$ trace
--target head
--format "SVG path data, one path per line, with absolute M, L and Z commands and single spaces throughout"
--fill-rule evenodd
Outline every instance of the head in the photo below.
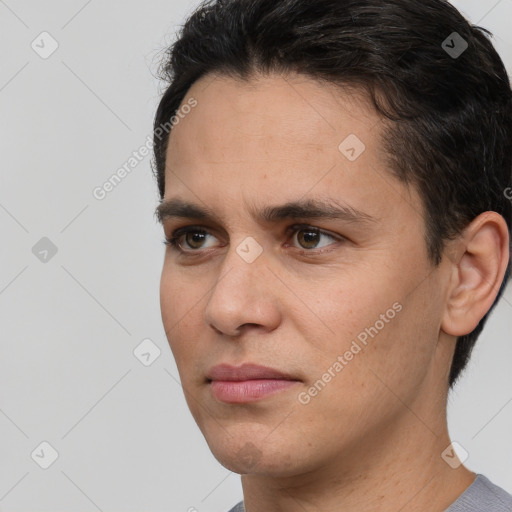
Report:
M 509 256 L 512 203 L 506 193 L 511 185 L 512 94 L 506 70 L 483 29 L 472 26 L 446 1 L 316 0 L 221 0 L 204 4 L 188 19 L 162 68 L 170 82 L 158 107 L 154 128 L 155 171 L 162 203 L 159 212 L 167 237 L 173 237 L 185 254 L 168 246 L 161 281 L 162 316 L 191 411 L 218 459 L 236 470 L 248 470 L 233 461 L 233 450 L 243 450 L 250 440 L 264 441 L 269 451 L 280 450 L 290 467 L 299 464 L 282 446 L 308 445 L 297 457 L 309 465 L 332 449 L 323 442 L 334 426 L 344 434 L 340 451 L 398 421 L 404 410 L 388 390 L 409 404 L 428 395 L 447 393 L 465 367 L 492 308 L 499 300 L 510 272 Z M 218 363 L 240 364 L 248 361 L 276 367 L 295 379 L 289 390 L 249 404 L 225 403 L 213 397 L 207 374 Z M 193 209 L 167 201 L 178 199 L 197 206 Z M 188 235 L 179 228 L 196 226 Z

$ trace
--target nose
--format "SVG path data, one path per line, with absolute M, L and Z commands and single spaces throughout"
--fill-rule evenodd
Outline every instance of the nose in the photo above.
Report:
M 231 246 L 220 268 L 219 276 L 212 290 L 205 309 L 204 315 L 205 323 L 223 335 L 234 337 L 241 335 L 244 329 L 251 327 L 260 329 L 266 332 L 274 330 L 279 324 L 281 320 L 280 302 L 278 298 L 278 280 L 268 267 L 268 262 L 264 250 L 252 263 L 249 259 L 245 259 L 237 251 L 237 246 Z

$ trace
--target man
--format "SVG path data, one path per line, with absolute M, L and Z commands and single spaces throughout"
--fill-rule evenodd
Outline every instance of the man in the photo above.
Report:
M 168 243 L 161 280 L 162 318 L 191 412 L 215 457 L 227 468 L 242 475 L 244 498 L 232 511 L 262 512 L 325 511 L 512 511 L 512 497 L 481 474 L 470 471 L 460 461 L 448 434 L 446 408 L 448 391 L 462 372 L 488 315 L 502 293 L 510 271 L 511 204 L 506 193 L 511 185 L 512 94 L 505 67 L 482 29 L 473 27 L 444 0 L 221 0 L 205 3 L 189 18 L 162 68 L 170 82 L 155 117 L 155 170 L 162 202 L 156 210 Z

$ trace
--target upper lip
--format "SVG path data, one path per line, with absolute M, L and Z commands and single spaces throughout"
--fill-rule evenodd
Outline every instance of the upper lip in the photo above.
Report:
M 250 363 L 246 363 L 239 366 L 232 366 L 228 364 L 222 364 L 212 367 L 207 374 L 207 379 L 210 381 L 214 380 L 225 381 L 240 381 L 260 379 L 298 380 L 288 374 L 273 368 Z

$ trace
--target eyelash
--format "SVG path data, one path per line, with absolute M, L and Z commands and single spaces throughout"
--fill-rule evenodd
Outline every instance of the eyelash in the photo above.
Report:
M 180 248 L 179 243 L 180 238 L 181 238 L 189 233 L 207 235 L 211 234 L 206 230 L 198 227 L 190 226 L 192 227 L 181 228 L 174 231 L 170 237 L 165 237 L 163 243 L 181 255 L 192 256 L 198 256 L 205 253 L 205 249 L 198 249 L 184 250 Z M 339 242 L 345 241 L 346 239 L 340 235 L 335 235 L 316 227 L 308 225 L 292 225 L 287 230 L 287 237 L 300 231 L 304 231 L 309 230 L 317 233 L 317 234 L 326 236 Z M 295 248 L 302 254 L 319 254 L 328 250 L 331 244 L 327 246 L 320 249 L 322 250 L 308 249 L 301 249 Z

